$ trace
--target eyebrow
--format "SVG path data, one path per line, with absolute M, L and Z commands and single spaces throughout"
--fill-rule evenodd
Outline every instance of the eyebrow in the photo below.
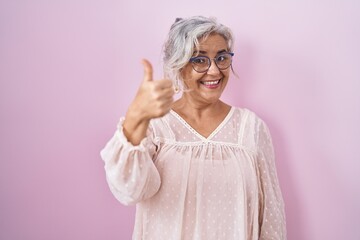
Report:
M 198 54 L 205 54 L 208 52 L 201 50 L 199 51 L 195 51 L 194 50 L 193 55 Z M 221 49 L 223 50 L 220 50 L 216 53 L 218 54 L 220 54 L 226 52 L 228 51 L 225 49 Z

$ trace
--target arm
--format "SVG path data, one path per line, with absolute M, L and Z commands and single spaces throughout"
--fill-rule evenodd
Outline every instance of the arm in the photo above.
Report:
M 158 191 L 161 181 L 160 176 L 152 159 L 155 153 L 155 145 L 152 140 L 152 134 L 150 128 L 148 131 L 148 136 L 142 139 L 139 145 L 135 146 L 126 139 L 122 126 L 124 121 L 122 119 L 119 124 L 117 130 L 114 135 L 109 141 L 101 152 L 101 156 L 105 163 L 106 178 L 111 191 L 116 198 L 122 203 L 126 205 L 134 204 L 151 197 Z
M 174 91 L 172 81 L 167 79 L 153 81 L 153 72 L 152 65 L 147 60 L 143 60 L 144 70 L 144 78 L 133 101 L 128 110 L 123 124 L 124 134 L 129 141 L 134 145 L 138 145 L 145 136 L 151 119 L 161 117 L 170 111 L 173 100 Z
M 156 146 L 153 142 L 153 135 L 149 126 L 151 119 L 163 116 L 169 111 L 173 100 L 173 96 L 174 92 L 171 80 L 164 79 L 153 82 L 153 72 L 151 64 L 147 60 L 143 60 L 144 70 L 144 78 L 134 99 L 128 110 L 125 118 L 119 122 L 118 129 L 102 151 L 101 156 L 105 163 L 106 178 L 111 191 L 117 199 L 125 205 L 137 203 L 154 195 L 158 190 L 160 186 L 160 177 L 153 160 Z
M 258 132 L 259 133 L 257 142 L 258 148 L 258 156 L 257 160 L 260 185 L 260 209 L 259 213 L 260 235 L 259 240 L 268 240 L 272 239 L 277 240 L 286 240 L 286 228 L 285 217 L 284 204 L 278 180 L 275 163 L 274 151 L 269 130 L 264 122 L 260 121 Z

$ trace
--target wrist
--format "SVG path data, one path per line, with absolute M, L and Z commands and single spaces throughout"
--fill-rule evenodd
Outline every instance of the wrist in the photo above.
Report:
M 135 108 L 129 107 L 129 108 L 126 114 L 125 119 L 123 123 L 123 131 L 125 136 L 129 142 L 130 142 L 134 145 L 138 145 L 145 136 L 146 138 L 146 134 L 150 121 L 150 119 L 146 118 L 143 113 Z
M 123 126 L 129 132 L 137 131 L 137 129 L 141 128 L 147 128 L 147 127 L 149 124 L 150 120 L 143 111 L 141 111 L 135 106 L 130 106 L 126 114 Z
M 125 120 L 128 119 L 135 123 L 139 124 L 143 122 L 147 122 L 151 120 L 150 119 L 143 110 L 142 112 L 141 109 L 138 107 L 133 105 L 133 104 L 131 105 L 130 105 L 126 114 L 125 119 Z

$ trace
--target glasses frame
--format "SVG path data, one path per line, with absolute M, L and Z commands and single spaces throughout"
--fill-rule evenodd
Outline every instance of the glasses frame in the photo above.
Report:
M 208 71 L 211 66 L 212 62 L 213 59 L 214 61 L 214 62 L 217 67 L 220 71 L 228 69 L 232 64 L 232 58 L 234 55 L 234 53 L 232 52 L 223 52 L 225 53 L 221 53 L 214 58 L 210 58 L 206 56 L 198 56 L 190 58 L 189 62 L 192 64 L 192 67 L 194 70 L 195 71 L 199 73 L 204 73 Z M 203 71 L 199 71 L 195 69 L 194 65 L 193 61 L 201 57 L 202 58 L 207 58 L 209 63 L 209 64 L 207 69 Z M 228 67 L 224 68 L 220 68 L 217 63 L 216 59 L 220 56 L 225 55 L 225 54 L 229 54 L 231 57 L 231 61 Z

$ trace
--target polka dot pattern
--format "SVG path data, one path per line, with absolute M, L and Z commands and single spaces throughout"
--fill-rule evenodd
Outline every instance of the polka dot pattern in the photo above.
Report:
M 191 240 L 195 239 L 216 240 L 255 240 L 286 239 L 284 206 L 277 178 L 274 157 L 274 153 L 268 128 L 263 121 L 250 111 L 246 109 L 232 108 L 228 115 L 215 131 L 207 138 L 202 137 L 175 112 L 171 112 L 162 118 L 152 120 L 147 137 L 137 146 L 132 146 L 123 135 L 121 122 L 114 136 L 101 152 L 105 165 L 106 176 L 111 190 L 116 198 L 124 204 L 137 204 L 136 218 L 133 239 L 140 240 Z

